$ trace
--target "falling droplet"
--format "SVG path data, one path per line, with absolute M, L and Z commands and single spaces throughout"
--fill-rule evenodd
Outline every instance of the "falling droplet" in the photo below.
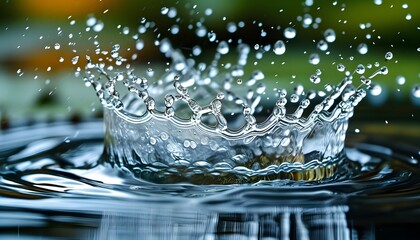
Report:
M 398 85 L 404 85 L 406 81 L 405 77 L 400 75 L 396 77 L 396 81 Z
M 86 22 L 86 24 L 89 28 L 90 27 L 94 26 L 97 21 L 95 17 L 92 16 L 88 18 Z
M 377 96 L 381 94 L 382 92 L 382 87 L 380 85 L 376 84 L 372 84 L 370 89 L 370 93 L 374 96 Z
M 161 13 L 162 15 L 166 15 L 169 11 L 170 10 L 166 7 L 162 7 L 161 9 Z
M 227 42 L 225 41 L 221 41 L 218 46 L 217 49 L 218 52 L 223 55 L 227 54 L 229 51 L 229 47 Z
M 367 53 L 368 52 L 368 48 L 367 44 L 363 43 L 362 43 L 358 45 L 357 49 L 359 53 L 363 55 Z
M 363 74 L 365 71 L 365 67 L 361 64 L 359 64 L 356 69 L 356 72 L 359 74 Z
M 334 42 L 336 39 L 336 35 L 334 30 L 332 29 L 327 29 L 324 33 L 325 40 L 330 43 Z
M 412 88 L 412 93 L 414 97 L 419 98 L 420 98 L 420 84 L 416 85 Z
M 316 53 L 314 53 L 310 55 L 309 59 L 309 63 L 313 65 L 316 65 L 320 63 L 320 56 Z
M 387 52 L 385 55 L 385 59 L 387 60 L 391 60 L 393 57 L 393 53 L 391 52 Z
M 286 47 L 283 41 L 281 40 L 279 40 L 274 44 L 273 49 L 274 53 L 277 55 L 281 55 L 285 53 L 286 49 Z
M 291 27 L 287 27 L 286 29 L 285 27 L 284 33 L 284 37 L 288 39 L 292 39 L 295 38 L 296 34 L 296 30 L 295 29 Z
M 322 40 L 320 40 L 317 45 L 317 48 L 322 51 L 326 51 L 328 48 L 328 43 L 326 41 Z
M 340 63 L 340 64 L 337 65 L 337 70 L 341 72 L 343 72 L 345 70 L 345 66 L 344 65 Z

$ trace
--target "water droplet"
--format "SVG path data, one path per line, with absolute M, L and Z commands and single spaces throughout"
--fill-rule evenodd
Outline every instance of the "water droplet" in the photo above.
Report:
M 393 53 L 391 52 L 387 52 L 385 55 L 385 59 L 387 60 L 391 60 L 393 57 Z
M 202 37 L 206 36 L 207 32 L 207 29 L 203 26 L 199 26 L 196 30 L 195 32 L 198 37 Z
M 217 36 L 216 33 L 212 32 L 209 32 L 207 35 L 210 42 L 214 42 L 215 41 Z
M 290 100 L 293 104 L 294 103 L 298 102 L 299 98 L 300 97 L 296 94 L 292 94 L 291 96 L 290 94 Z
M 365 67 L 361 64 L 359 64 L 356 69 L 356 72 L 359 74 L 363 74 L 365 71 Z
M 344 65 L 340 63 L 340 64 L 337 65 L 337 70 L 341 72 L 343 72 L 345 70 L 345 66 Z
M 227 42 L 225 41 L 221 41 L 218 46 L 217 49 L 218 52 L 223 55 L 227 54 L 229 51 L 229 47 Z
M 198 46 L 194 46 L 192 49 L 192 54 L 195 56 L 199 56 L 200 55 L 202 51 L 200 46 L 196 45 Z
M 408 13 L 405 18 L 407 20 L 411 20 L 412 19 L 412 15 L 409 13 Z
M 128 35 L 130 31 L 129 27 L 124 27 L 122 32 L 124 35 Z
M 372 84 L 370 89 L 370 93 L 374 96 L 377 96 L 381 94 L 382 92 L 382 87 L 380 85 L 376 84 Z
M 177 16 L 177 12 L 176 8 L 172 7 L 171 7 L 168 12 L 167 15 L 169 18 L 175 18 Z
M 102 31 L 104 27 L 104 23 L 102 21 L 98 21 L 93 27 L 92 29 L 96 32 L 100 32 Z
M 286 49 L 286 47 L 283 41 L 281 40 L 279 40 L 274 44 L 273 49 L 274 53 L 277 55 L 281 55 L 285 53 Z
M 287 27 L 286 29 L 285 27 L 284 33 L 284 37 L 288 39 L 293 39 L 296 35 L 296 31 L 295 29 L 291 27 Z
M 312 16 L 309 14 L 305 14 L 303 17 L 303 27 L 305 28 L 311 25 L 313 21 Z
M 326 51 L 328 48 L 328 43 L 326 41 L 322 40 L 320 40 L 317 44 L 317 48 L 322 51 Z
M 205 15 L 208 16 L 212 15 L 213 11 L 211 8 L 207 8 L 205 11 Z
M 412 89 L 412 93 L 414 97 L 419 98 L 420 98 L 420 84 L 415 85 Z
M 59 43 L 55 43 L 54 48 L 55 50 L 59 50 L 60 48 L 60 44 Z
M 242 79 L 237 79 L 237 81 L 236 81 L 238 85 L 241 85 L 243 83 Z
M 406 81 L 406 78 L 403 76 L 400 75 L 396 77 L 396 80 L 397 84 L 402 85 L 404 85 Z
M 359 53 L 363 55 L 367 53 L 368 52 L 368 48 L 367 44 L 363 43 L 362 43 L 358 45 L 357 49 Z
M 309 59 L 309 63 L 313 65 L 316 65 L 320 63 L 320 58 L 319 54 L 315 53 L 314 53 L 310 55 Z
M 72 63 L 73 65 L 77 64 L 78 60 L 79 60 L 79 56 L 76 56 L 72 58 Z
M 161 13 L 162 15 L 166 15 L 169 11 L 169 8 L 165 7 L 162 7 L 161 9 Z
M 312 74 L 310 77 L 310 81 L 316 84 L 320 83 L 321 79 L 317 74 Z
M 88 18 L 86 22 L 86 24 L 89 28 L 90 27 L 94 26 L 97 21 L 95 17 L 92 16 Z
M 374 4 L 377 5 L 382 5 L 382 0 L 374 0 Z
M 136 41 L 136 49 L 138 50 L 142 50 L 144 47 L 144 41 L 140 39 Z
M 326 31 L 325 29 L 324 36 L 326 41 L 330 43 L 334 42 L 336 39 L 336 35 L 334 30 L 332 29 L 327 29 Z
M 175 35 L 178 34 L 180 29 L 178 25 L 175 25 L 171 26 L 170 30 L 171 34 Z
M 236 24 L 234 22 L 230 22 L 226 25 L 228 26 L 226 27 L 228 32 L 232 33 L 236 32 L 237 28 Z

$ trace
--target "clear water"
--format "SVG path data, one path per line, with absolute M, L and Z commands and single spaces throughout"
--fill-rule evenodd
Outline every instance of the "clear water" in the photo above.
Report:
M 174 7 L 162 7 L 156 21 L 141 18 L 136 30 L 118 24 L 119 34 L 133 38 L 132 45 L 126 46 L 113 42 L 110 48 L 103 47 L 110 40 L 100 41 L 105 23 L 92 16 L 88 17 L 79 40 L 93 43 L 94 49 L 88 49 L 86 58 L 75 42 L 69 42 L 75 55 L 69 59 L 59 58 L 60 63 L 70 60 L 77 67 L 76 76 L 81 76 L 87 86 L 92 86 L 105 108 L 104 121 L 79 123 L 55 122 L 10 128 L 0 132 L 0 238 L 9 239 L 329 239 L 417 239 L 420 212 L 420 172 L 418 135 L 392 137 L 382 134 L 383 127 L 372 133 L 348 134 L 348 122 L 358 104 L 366 95 L 379 96 L 383 90 L 376 81 L 388 73 L 388 68 L 378 62 L 359 64 L 352 70 L 347 67 L 355 57 L 350 56 L 348 61 L 333 49 L 338 38 L 344 33 L 321 24 L 322 20 L 308 13 L 314 1 L 304 1 L 305 14 L 296 18 L 298 25 L 276 27 L 276 41 L 248 44 L 240 38 L 224 39 L 204 20 L 214 12 L 210 7 L 196 22 L 192 9 L 189 31 L 193 31 L 198 44 L 186 50 L 172 45 L 171 41 L 182 30 L 182 21 Z M 293 80 L 286 87 L 278 83 L 272 90 L 266 87 L 271 77 L 257 69 L 269 59 L 280 59 L 288 54 L 290 47 L 302 29 L 319 29 L 316 40 L 308 39 L 314 51 L 304 53 L 308 57 L 305 63 L 315 67 L 302 86 Z M 226 22 L 226 31 L 233 35 L 257 27 L 261 40 L 270 34 L 270 29 L 255 21 L 251 23 Z M 334 81 L 323 76 L 332 68 L 317 68 L 332 50 L 345 63 L 333 62 L 331 67 L 342 73 L 342 77 Z M 366 44 L 371 37 L 370 33 L 353 47 L 358 55 L 367 55 L 376 44 Z M 154 49 L 161 59 L 153 64 L 142 58 L 142 51 Z M 175 20 L 169 28 L 159 28 L 159 17 L 167 17 Z M 382 62 L 387 65 L 396 52 L 384 51 Z M 419 98 L 420 87 L 417 83 L 411 90 L 412 97 Z M 54 43 L 53 50 L 60 51 L 66 43 Z M 397 85 L 405 85 L 405 76 L 397 76 Z M 370 23 L 360 23 L 361 30 L 370 28 Z M 64 34 L 71 39 L 78 34 L 69 31 Z M 139 57 L 144 65 L 134 65 Z M 347 4 L 341 4 L 341 11 L 345 10 Z M 382 5 L 382 1 L 373 1 L 377 5 Z
M 355 138 L 349 135 L 350 145 L 346 149 L 346 164 L 340 167 L 345 173 L 334 179 L 307 181 L 277 180 L 271 181 L 261 181 L 251 184 L 206 185 L 178 184 L 156 184 L 141 180 L 104 162 L 103 147 L 103 122 L 85 122 L 80 124 L 62 123 L 39 124 L 33 126 L 14 128 L 4 131 L 0 138 L 1 182 L 0 197 L 1 206 L 0 237 L 5 239 L 210 239 L 392 239 L 397 236 L 404 236 L 408 239 L 416 239 L 417 228 L 420 203 L 420 168 L 418 150 L 415 146 L 415 139 L 404 144 L 404 137 L 396 144 L 381 137 L 371 139 L 360 134 Z

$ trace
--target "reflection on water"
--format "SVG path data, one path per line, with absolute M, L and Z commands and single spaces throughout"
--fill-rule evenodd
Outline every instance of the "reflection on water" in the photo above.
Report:
M 103 149 L 102 123 L 96 122 L 87 122 L 77 125 L 62 123 L 55 123 L 10 129 L 0 134 L 0 216 L 0 235 L 2 239 L 105 239 L 393 239 L 398 236 L 406 239 L 418 232 L 420 200 L 420 172 L 417 149 L 409 144 L 376 143 L 358 134 L 358 140 L 351 140 L 352 147 L 346 149 L 349 164 L 347 170 L 353 172 L 339 179 L 305 182 L 287 180 L 263 181 L 253 184 L 225 185 L 155 184 L 133 178 L 130 174 L 100 163 Z

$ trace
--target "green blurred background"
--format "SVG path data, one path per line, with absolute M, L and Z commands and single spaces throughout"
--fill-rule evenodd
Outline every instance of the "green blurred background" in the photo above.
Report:
M 203 44 L 203 56 L 210 60 L 218 44 L 205 42 L 187 29 L 188 25 L 203 19 L 208 29 L 217 33 L 218 39 L 241 38 L 252 47 L 256 44 L 271 44 L 280 39 L 284 40 L 283 31 L 286 27 L 294 27 L 298 35 L 288 43 L 286 53 L 280 57 L 268 52 L 256 66 L 249 64 L 249 74 L 255 69 L 264 70 L 267 88 L 288 87 L 300 82 L 307 88 L 319 88 L 328 82 L 335 84 L 344 76 L 336 70 L 336 64 L 343 63 L 350 69 L 354 69 L 358 63 L 368 64 L 378 62 L 389 67 L 389 74 L 373 79 L 382 85 L 382 93 L 378 96 L 368 96 L 356 110 L 354 119 L 356 128 L 363 128 L 368 131 L 367 124 L 357 126 L 357 122 L 376 122 L 381 127 L 404 122 L 412 135 L 420 137 L 419 98 L 413 97 L 412 88 L 420 83 L 420 1 L 401 0 L 295 1 L 250 1 L 246 0 L 186 1 L 163 1 L 59 0 L 0 0 L 0 116 L 3 127 L 31 122 L 64 119 L 82 120 L 101 116 L 101 106 L 92 89 L 84 87 L 82 80 L 74 76 L 74 69 L 78 66 L 83 67 L 83 55 L 92 53 L 94 47 L 88 38 L 97 36 L 103 49 L 109 50 L 113 44 L 118 43 L 124 48 L 134 48 L 135 41 L 130 37 L 135 34 L 143 17 L 154 20 L 165 35 L 170 37 L 173 45 L 188 52 L 195 44 Z M 338 39 L 328 47 L 329 54 L 316 48 L 317 42 L 323 38 L 323 32 L 328 28 L 334 28 Z M 86 32 L 86 20 L 91 16 L 104 23 L 104 28 L 100 33 Z M 141 59 L 158 63 L 164 60 L 146 47 L 142 52 Z M 310 83 L 309 77 L 317 68 L 322 71 L 322 82 L 317 87 Z M 230 35 L 226 29 L 227 23 L 244 21 L 245 27 Z M 175 7 L 178 15 L 173 19 L 159 13 L 162 7 Z M 321 59 L 318 65 L 309 64 L 308 60 L 311 53 L 318 53 Z M 173 36 L 166 31 L 175 23 L 181 27 L 181 32 Z M 359 54 L 356 48 L 361 43 L 366 43 L 370 49 L 367 54 Z M 306 28 L 300 18 L 309 15 L 313 22 Z M 71 64 L 71 58 L 78 54 L 82 60 L 75 66 Z M 384 56 L 390 50 L 394 55 L 392 60 L 386 62 Z M 402 85 L 397 83 L 397 76 L 403 76 L 406 81 Z M 124 26 L 131 30 L 128 36 L 121 32 Z M 145 61 L 135 60 L 133 64 L 142 65 Z M 268 33 L 266 37 L 261 37 L 261 29 Z M 60 43 L 60 50 L 53 49 L 56 43 Z M 251 56 L 251 64 L 255 59 Z M 393 128 L 383 128 L 387 131 Z

